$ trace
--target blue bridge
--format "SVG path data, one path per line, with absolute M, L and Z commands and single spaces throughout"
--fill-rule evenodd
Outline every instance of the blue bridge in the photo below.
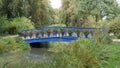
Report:
M 66 42 L 70 42 L 76 40 L 80 38 L 91 38 L 95 36 L 96 34 L 101 33 L 99 32 L 103 30 L 100 28 L 89 28 L 81 27 L 69 26 L 65 27 L 57 26 L 51 26 L 53 27 L 48 27 L 35 29 L 27 30 L 23 30 L 20 35 L 22 36 L 24 40 L 28 43 L 32 43 L 43 42 L 60 42 L 58 41 Z

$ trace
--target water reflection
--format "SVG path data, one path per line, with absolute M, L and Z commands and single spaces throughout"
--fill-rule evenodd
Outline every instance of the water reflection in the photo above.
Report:
M 53 52 L 48 51 L 48 49 L 46 48 L 32 48 L 29 54 L 27 55 L 30 57 L 32 57 L 42 59 L 49 59 L 52 53 Z

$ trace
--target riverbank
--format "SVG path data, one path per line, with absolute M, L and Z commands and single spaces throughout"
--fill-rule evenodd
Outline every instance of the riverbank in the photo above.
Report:
M 67 43 L 69 44 L 58 42 L 59 43 L 54 43 L 53 48 L 54 49 L 50 49 L 56 52 L 54 59 L 54 62 L 56 62 L 55 65 L 55 67 L 59 66 L 59 68 L 86 68 L 86 65 L 89 68 L 119 68 L 120 66 L 119 67 L 120 63 L 120 56 L 119 52 L 120 54 L 119 48 L 120 50 L 120 45 L 119 45 L 120 43 L 113 42 L 108 44 L 106 43 L 101 43 L 96 40 L 95 42 L 95 40 L 81 39 L 74 42 L 70 43 Z
M 94 39 L 83 39 L 84 38 L 68 43 L 58 42 L 50 43 L 50 48 L 46 49 L 48 50 L 48 52 L 44 52 L 44 48 L 43 51 L 40 50 L 35 54 L 31 52 L 33 50 L 27 52 L 23 49 L 19 49 L 22 51 L 10 51 L 13 52 L 8 54 L 2 53 L 4 54 L 0 56 L 0 67 L 2 68 L 6 67 L 4 68 L 87 68 L 85 67 L 94 68 L 113 68 L 117 67 L 119 68 L 120 58 L 120 50 L 119 52 L 120 47 L 119 45 L 120 43 L 110 42 L 112 43 L 105 43 L 100 40 Z M 19 41 L 19 45 L 17 45 L 18 47 L 21 43 L 21 46 L 24 46 L 21 41 Z M 40 52 L 44 54 L 40 55 L 39 54 Z M 13 42 L 10 41 L 12 43 L 10 43 L 12 46 Z M 35 49 L 36 51 L 38 50 L 36 49 Z M 25 46 L 26 48 L 26 45 Z M 47 53 L 49 54 L 46 54 Z
M 29 44 L 25 43 L 23 39 L 19 38 L 10 37 L 8 36 L 3 36 L 5 37 L 1 37 L 0 40 L 0 54 L 5 53 L 9 53 L 20 50 L 29 50 L 30 48 Z
M 11 53 L 8 54 L 0 55 L 0 62 L 1 60 L 0 64 L 0 68 L 38 68 L 43 65 L 40 64 L 47 63 L 49 62 L 49 58 L 45 59 L 47 58 L 42 58 L 38 56 L 38 57 L 33 56 L 35 55 L 30 56 L 29 54 L 30 53 L 26 51 L 22 52 L 24 51 L 19 52 L 21 51 L 17 52 Z

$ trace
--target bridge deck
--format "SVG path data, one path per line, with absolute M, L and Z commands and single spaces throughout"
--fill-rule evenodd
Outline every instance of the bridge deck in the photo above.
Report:
M 61 41 L 66 42 L 70 42 L 79 38 L 75 37 L 61 37 L 63 38 L 59 37 L 54 37 L 52 38 L 42 38 L 36 39 L 32 39 L 24 40 L 28 43 L 32 43 L 39 42 L 57 42 Z

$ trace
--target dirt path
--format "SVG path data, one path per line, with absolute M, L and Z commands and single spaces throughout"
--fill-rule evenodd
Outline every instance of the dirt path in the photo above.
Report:
M 113 42 L 120 42 L 120 39 L 113 39 Z
M 9 37 L 14 37 L 15 38 L 20 36 L 18 35 L 9 35 Z

